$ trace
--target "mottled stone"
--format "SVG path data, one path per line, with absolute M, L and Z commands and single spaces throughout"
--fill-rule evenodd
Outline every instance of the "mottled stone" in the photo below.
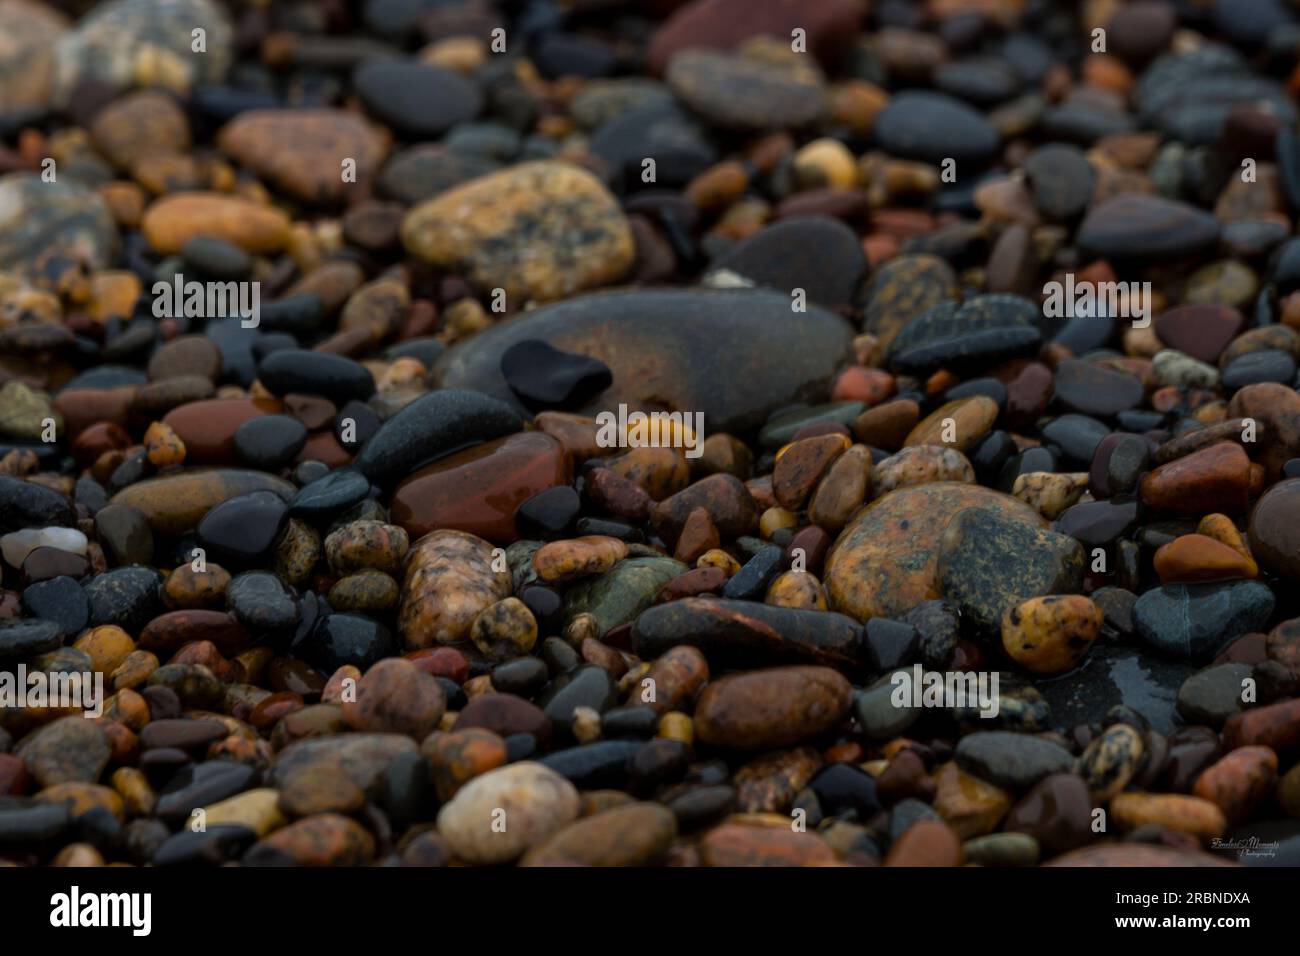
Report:
M 732 750 L 753 751 L 794 745 L 832 729 L 847 716 L 851 701 L 851 686 L 837 671 L 819 667 L 776 668 L 731 676 L 709 684 L 697 704 L 695 712 L 696 735 L 704 743 Z
M 511 577 L 503 562 L 501 570 L 497 570 L 491 544 L 470 534 L 453 530 L 440 530 L 425 536 L 413 545 L 408 560 L 399 615 L 399 625 L 403 641 L 411 649 L 466 640 L 475 619 L 482 610 L 511 593 Z

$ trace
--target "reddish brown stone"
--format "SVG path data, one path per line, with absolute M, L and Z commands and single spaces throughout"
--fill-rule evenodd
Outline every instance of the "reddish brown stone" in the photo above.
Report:
M 515 695 L 498 693 L 487 693 L 472 700 L 459 713 L 452 727 L 453 731 L 476 727 L 484 728 L 504 737 L 517 733 L 527 733 L 532 735 L 543 749 L 549 747 L 552 731 L 550 718 L 534 704 Z
M 1181 535 L 1159 548 L 1154 556 L 1154 567 L 1161 581 L 1166 584 L 1224 580 L 1255 577 L 1258 572 L 1257 566 L 1251 558 L 1221 542 L 1202 534 Z
M 850 442 L 847 437 L 837 434 L 829 434 L 804 439 L 788 445 L 777 459 L 773 473 L 773 492 L 779 504 L 791 512 L 801 510 L 813 489 L 830 468 L 837 458 L 848 449 Z
M 1259 450 L 1254 457 L 1265 467 L 1269 483 L 1277 481 L 1287 460 L 1300 455 L 1300 394 L 1288 385 L 1268 382 L 1249 385 L 1237 391 L 1229 402 L 1226 414 L 1228 418 L 1251 418 L 1256 422 L 1257 442 Z
M 891 846 L 883 865 L 893 867 L 950 867 L 961 866 L 963 861 L 962 845 L 958 836 L 946 823 L 936 820 L 922 820 L 909 827 Z
M 247 631 L 229 614 L 215 610 L 188 609 L 169 612 L 156 617 L 139 634 L 139 647 L 157 654 L 162 659 L 168 658 L 185 644 L 198 641 L 209 641 L 224 655 L 237 654 L 249 645 L 251 638 Z
M 644 704 L 660 714 L 686 709 L 709 681 L 709 669 L 707 661 L 699 650 L 687 645 L 680 645 L 670 649 L 656 659 L 642 681 L 638 681 L 629 697 L 629 704 Z M 654 682 L 647 685 L 646 680 Z
M 81 389 L 58 392 L 53 401 L 53 407 L 63 416 L 64 424 L 60 437 L 76 439 L 86 428 L 97 422 L 107 422 L 125 428 L 129 421 L 130 408 L 136 391 L 135 387 L 121 387 L 110 389 Z
M 674 550 L 674 558 L 688 564 L 692 564 L 707 551 L 720 546 L 720 537 L 707 510 L 701 506 L 692 510 L 688 516 Z
M 828 0 L 812 5 L 796 0 L 772 0 L 758 5 L 746 0 L 696 0 L 680 9 L 661 26 L 652 39 L 647 53 L 648 67 L 653 73 L 662 73 L 670 59 L 681 50 L 692 48 L 733 49 L 752 37 L 769 35 L 789 44 L 793 29 L 806 30 L 807 49 L 826 63 L 833 63 L 845 50 L 856 33 L 862 9 L 850 0 Z
M 508 757 L 505 741 L 500 735 L 484 728 L 471 727 L 428 736 L 421 746 L 421 752 L 429 761 L 433 783 L 439 800 L 445 803 L 451 799 L 462 786 L 474 778 L 506 764 Z
M 1201 774 L 1193 788 L 1193 794 L 1216 804 L 1222 811 L 1230 824 L 1238 824 L 1247 819 L 1255 809 L 1272 791 L 1278 767 L 1277 753 L 1265 746 L 1248 746 L 1231 751 Z
M 1228 344 L 1240 330 L 1244 320 L 1240 312 L 1231 306 L 1192 304 L 1177 307 L 1164 312 L 1155 319 L 1155 332 L 1164 344 L 1204 362 L 1214 363 Z
M 656 598 L 657 604 L 720 590 L 728 579 L 727 572 L 718 566 L 697 567 L 667 582 Z
M 163 422 L 173 430 L 185 445 L 187 462 L 191 465 L 218 465 L 235 463 L 238 459 L 234 444 L 234 432 L 245 422 L 262 415 L 279 413 L 283 408 L 276 399 L 212 399 L 192 403 L 175 408 L 163 418 Z
M 1256 708 L 1234 715 L 1225 723 L 1222 735 L 1224 747 L 1229 750 L 1247 746 L 1258 745 L 1269 747 L 1280 754 L 1300 745 L 1300 699 Z
M 851 685 L 836 671 L 822 666 L 772 668 L 732 675 L 709 684 L 701 696 L 695 710 L 695 733 L 702 742 L 730 750 L 753 751 L 792 746 L 826 732 L 838 725 L 848 713 L 852 695 Z
M 356 687 L 356 699 L 342 703 L 343 717 L 355 731 L 365 732 L 404 733 L 420 740 L 438 726 L 446 707 L 446 698 L 438 682 L 411 662 L 400 658 L 391 658 L 380 661 L 370 668 Z
M 1197 515 L 1213 512 L 1243 514 L 1249 505 L 1250 485 L 1250 460 L 1239 445 L 1224 442 L 1207 448 L 1161 466 L 1143 477 L 1140 487 L 1142 501 L 1154 508 L 1179 514 Z
M 497 439 L 448 457 L 418 471 L 399 484 L 393 496 L 391 519 L 416 538 L 438 528 L 459 529 L 497 543 L 508 544 L 518 539 L 514 516 L 519 505 L 540 491 L 571 481 L 571 460 L 562 445 L 550 436 L 536 432 L 525 432 Z
M 728 474 L 715 474 L 700 480 L 681 492 L 659 503 L 651 516 L 652 528 L 663 537 L 675 541 L 680 534 L 690 513 L 697 507 L 705 507 L 723 539 L 729 539 L 751 532 L 757 525 L 758 509 L 751 495 L 740 480 Z
M 808 866 L 832 863 L 835 856 L 830 846 L 816 835 L 805 832 L 793 832 L 788 826 L 780 829 L 758 826 L 748 826 L 736 824 L 724 824 L 709 831 L 700 842 L 701 861 L 707 866 L 719 867 L 782 866 Z
M 861 442 L 869 446 L 892 452 L 901 449 L 908 435 L 920 420 L 920 406 L 912 399 L 899 399 L 865 410 L 855 421 L 853 427 L 854 436 Z

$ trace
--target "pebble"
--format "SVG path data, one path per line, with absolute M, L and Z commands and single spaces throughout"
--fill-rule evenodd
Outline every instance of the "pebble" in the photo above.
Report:
M 438 829 L 457 857 L 474 864 L 496 864 L 513 860 L 559 833 L 579 815 L 579 796 L 572 784 L 550 769 L 530 761 L 522 761 L 481 775 L 462 787 L 438 813 Z M 504 826 L 493 825 L 505 813 Z
M 446 707 L 445 695 L 435 679 L 426 674 L 408 660 L 396 658 L 376 662 L 356 684 L 354 700 L 345 700 L 342 705 L 342 717 L 352 729 L 363 733 L 404 733 L 419 741 L 438 726 Z
M 1100 631 L 1103 621 L 1103 612 L 1089 599 L 1081 595 L 1034 597 L 1006 611 L 1001 624 L 1002 644 L 1008 655 L 1024 668 L 1038 674 L 1058 674 L 1072 669 L 1088 651 Z
M 983 116 L 962 102 L 947 95 L 926 91 L 910 90 L 891 97 L 887 106 L 876 118 L 874 133 L 880 144 L 891 154 L 938 164 L 949 157 L 961 165 L 968 164 L 977 167 L 989 161 L 999 149 L 999 135 Z
M 794 745 L 832 729 L 848 715 L 851 699 L 851 687 L 838 672 L 822 667 L 784 667 L 731 676 L 709 683 L 697 703 L 695 714 L 695 732 L 702 742 L 729 750 L 754 751 Z
M 543 341 L 527 339 L 514 343 L 501 354 L 501 372 L 512 392 L 532 410 L 555 409 L 569 409 L 581 407 L 612 384 L 612 374 L 604 362 L 586 356 L 562 351 Z
M 518 321 L 498 326 L 450 349 L 435 369 L 444 388 L 472 389 L 506 401 L 513 399 L 499 367 L 503 352 L 520 340 L 541 339 L 557 348 L 598 359 L 611 370 L 615 384 L 581 410 L 592 414 L 624 404 L 633 409 L 662 405 L 702 412 L 711 431 L 742 433 L 762 427 L 771 413 L 804 395 L 826 389 L 851 340 L 848 324 L 828 311 L 810 304 L 797 326 L 790 322 L 791 296 L 760 289 L 697 290 L 647 289 L 582 296 L 531 311 Z M 726 354 L 724 375 L 716 342 L 734 343 Z
M 962 769 L 994 785 L 1014 790 L 1021 790 L 1029 787 L 1051 774 L 1067 772 L 1072 768 L 1073 759 L 1063 747 L 1042 738 L 1003 731 L 981 731 L 963 737 L 956 748 L 955 759 Z
M 594 177 L 576 168 L 549 162 L 524 164 L 471 181 L 412 209 L 402 226 L 402 241 L 411 253 L 434 265 L 465 264 L 473 280 L 488 288 L 503 288 L 507 297 L 526 301 L 548 301 L 618 280 L 632 264 L 634 249 L 627 221 L 611 197 Z M 511 232 L 493 232 L 493 222 L 511 224 Z M 517 228 L 518 223 L 528 221 L 527 229 Z
M 482 108 L 483 96 L 476 85 L 455 72 L 415 60 L 375 58 L 364 63 L 355 71 L 353 78 L 357 94 L 368 111 L 387 125 L 414 138 L 435 138 L 457 124 L 474 118 Z
M 864 621 L 875 616 L 899 618 L 916 605 L 935 594 L 941 539 L 950 516 L 966 508 L 993 508 L 1030 529 L 1041 528 L 1041 519 L 1022 502 L 979 486 L 940 482 L 912 488 L 903 488 L 870 504 L 841 533 L 828 556 L 824 578 L 832 609 Z
M 944 597 L 957 606 L 973 627 L 984 633 L 998 632 L 1008 614 L 1025 599 L 1050 594 L 1066 594 L 1082 589 L 1083 555 L 1078 542 L 1066 536 L 1040 528 L 990 509 L 972 508 L 957 514 L 947 525 L 939 539 L 935 583 Z
M 399 615 L 399 629 L 404 642 L 412 649 L 456 642 L 468 638 L 475 619 L 485 608 L 510 595 L 511 579 L 507 570 L 495 570 L 492 545 L 480 538 L 454 530 L 434 531 L 414 543 L 407 562 Z
M 751 132 L 806 126 L 817 120 L 823 111 L 823 81 L 819 70 L 799 63 L 797 59 L 786 61 L 700 49 L 681 51 L 668 62 L 665 75 L 668 85 L 682 102 L 715 125 L 723 128 Z
M 1008 833 L 1022 833 L 1034 838 L 1050 855 L 1061 855 L 1087 845 L 1092 839 L 1093 799 L 1083 778 L 1075 773 L 1053 773 L 1041 779 L 1009 810 L 1003 828 Z
M 223 153 L 295 198 L 305 203 L 331 203 L 345 198 L 346 184 L 340 173 L 344 159 L 354 160 L 356 181 L 365 182 L 373 178 L 389 147 L 389 136 L 356 114 L 327 108 L 294 110 L 254 110 L 242 113 L 220 130 L 216 142 Z
M 109 741 L 97 725 L 78 715 L 60 718 L 33 732 L 18 744 L 14 754 L 24 761 L 27 770 L 39 789 L 69 782 L 95 783 L 109 762 L 111 754 Z
M 208 192 L 186 192 L 163 197 L 150 204 L 143 217 L 142 228 L 149 245 L 158 253 L 168 255 L 179 254 L 189 241 L 198 236 L 210 236 L 230 243 L 249 253 L 260 254 L 276 252 L 283 248 L 289 239 L 290 220 L 281 212 L 238 197 Z
M 1274 596 L 1267 586 L 1252 581 L 1166 585 L 1146 591 L 1139 598 L 1133 609 L 1134 626 L 1139 637 L 1154 649 L 1180 659 L 1204 661 L 1213 657 L 1226 645 L 1243 634 L 1261 629 L 1272 615 L 1275 603 Z

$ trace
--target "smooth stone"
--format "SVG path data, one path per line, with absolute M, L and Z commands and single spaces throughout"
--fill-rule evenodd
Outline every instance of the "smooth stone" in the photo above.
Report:
M 385 423 L 360 451 L 352 465 L 372 482 L 388 482 L 409 474 L 422 464 L 473 443 L 499 437 L 520 430 L 520 418 L 504 403 L 488 396 L 455 388 L 447 388 L 424 395 L 404 407 Z
M 1144 71 L 1133 93 L 1134 104 L 1145 123 L 1161 132 L 1169 139 L 1193 146 L 1209 145 L 1221 135 L 1234 108 L 1247 103 L 1252 110 L 1265 110 L 1277 119 L 1283 129 L 1296 119 L 1295 107 L 1279 83 L 1254 71 L 1237 51 L 1221 43 L 1206 43 L 1186 52 L 1168 53 L 1160 57 Z
M 582 406 L 612 385 L 612 375 L 608 367 L 596 359 L 560 350 L 541 340 L 523 340 L 507 348 L 501 355 L 501 372 L 514 395 L 531 410 L 559 409 L 565 410 Z
M 1275 597 L 1267 586 L 1254 580 L 1218 583 L 1166 585 L 1149 590 L 1140 596 L 1133 610 L 1134 626 L 1140 638 L 1157 650 L 1182 660 L 1205 660 L 1211 658 L 1230 642 L 1243 634 L 1263 629 L 1273 613 Z
M 1247 663 L 1225 663 L 1209 667 L 1190 676 L 1179 688 L 1177 698 L 1177 712 L 1189 723 L 1206 725 L 1217 728 L 1221 727 L 1229 718 L 1242 711 L 1245 705 L 1242 699 L 1247 680 L 1253 677 L 1254 667 Z
M 579 495 L 572 487 L 566 484 L 539 491 L 520 504 L 515 512 L 515 527 L 519 535 L 526 539 L 549 539 L 563 536 L 580 514 L 581 502 Z
M 398 646 L 390 631 L 381 623 L 363 615 L 346 613 L 335 613 L 324 616 L 304 641 L 294 641 L 293 650 L 325 673 L 335 673 L 340 667 L 349 666 L 365 669 L 397 652 Z
M 1051 774 L 1068 772 L 1074 763 L 1069 751 L 1050 741 L 1029 735 L 1000 731 L 984 731 L 967 735 L 959 741 L 955 753 L 956 762 L 965 771 L 998 786 L 1019 791 L 1032 786 Z
M 976 296 L 959 305 L 951 301 L 945 301 L 916 317 L 901 330 L 890 345 L 888 363 L 896 371 L 920 376 L 940 367 L 961 371 L 1018 355 L 1030 355 L 1036 351 L 1043 337 L 1041 311 L 1028 300 L 1018 296 L 998 293 Z
M 1077 243 L 1088 254 L 1117 260 L 1156 261 L 1193 256 L 1210 248 L 1218 239 L 1220 224 L 1212 215 L 1185 203 L 1147 194 L 1127 193 L 1108 199 L 1092 207 L 1078 228 Z
M 570 457 L 559 442 L 542 432 L 526 432 L 499 438 L 443 458 L 405 478 L 394 491 L 391 506 L 392 520 L 416 538 L 440 527 L 460 530 L 505 545 L 520 538 L 515 512 L 539 492 L 566 485 L 572 480 Z
M 760 599 L 765 592 L 771 579 L 780 571 L 784 558 L 784 552 L 779 546 L 769 545 L 750 558 L 725 584 L 722 591 L 722 598 L 751 601 Z
M 1056 222 L 1071 222 L 1084 212 L 1092 198 L 1095 179 L 1095 174 L 1083 151 L 1077 147 L 1066 144 L 1054 143 L 1039 148 L 1026 157 L 1023 167 L 1034 196 L 1035 207 L 1044 218 Z
M 1042 428 L 1043 437 L 1061 450 L 1067 461 L 1087 467 L 1091 462 L 1099 444 L 1111 432 L 1105 424 L 1090 416 L 1078 414 L 1066 414 L 1055 418 Z
M 0 534 L 7 534 L 27 528 L 67 527 L 76 524 L 76 513 L 70 500 L 57 492 L 42 485 L 7 476 L 0 476 Z
M 501 163 L 489 157 L 452 150 L 441 144 L 423 143 L 398 151 L 383 165 L 376 178 L 376 189 L 380 195 L 412 205 L 434 197 L 470 180 L 501 169 Z
M 803 65 L 775 64 L 760 58 L 703 49 L 684 50 L 669 61 L 665 73 L 665 81 L 681 101 L 715 127 L 750 132 L 766 132 L 806 126 L 816 121 L 823 112 L 823 84 L 820 71 Z
M 1281 577 L 1294 580 L 1300 577 L 1300 523 L 1300 478 L 1289 478 L 1273 486 L 1260 498 L 1250 516 L 1248 535 L 1251 553 L 1263 568 Z
M 490 771 L 470 781 L 438 813 L 438 829 L 458 857 L 474 864 L 497 864 L 516 859 L 534 846 L 547 840 L 577 818 L 579 811 L 579 796 L 573 785 L 554 770 L 532 761 L 524 761 Z M 503 807 L 506 813 L 506 829 L 492 826 Z
M 28 586 L 22 593 L 22 603 L 25 609 L 35 617 L 56 623 L 63 635 L 76 636 L 88 625 L 90 613 L 90 601 L 84 589 L 73 577 L 58 576 Z M 1 650 L 0 656 L 5 656 Z
M 567 737 L 572 736 L 576 708 L 587 707 L 601 713 L 611 708 L 618 700 L 617 687 L 608 671 L 594 664 L 587 664 L 560 676 L 538 697 L 537 703 L 552 722 L 552 726 Z
M 25 619 L 1 619 L 0 624 L 0 659 L 9 660 L 17 660 L 56 650 L 62 646 L 65 632 L 56 620 Z
M 1003 825 L 1005 832 L 1023 834 L 1033 837 L 1050 855 L 1059 855 L 1086 845 L 1094 838 L 1091 826 L 1093 801 L 1082 778 L 1072 772 L 1048 775 L 1040 780 L 1012 807 Z
M 289 517 L 288 505 L 280 496 L 268 491 L 258 491 L 228 499 L 212 508 L 199 523 L 197 530 L 198 539 L 219 561 L 227 566 L 256 563 L 269 552 L 282 532 Z
M 1069 359 L 1058 364 L 1055 371 L 1055 399 L 1073 411 L 1088 415 L 1108 416 L 1139 406 L 1146 394 L 1140 379 L 1124 372 L 1107 368 L 1097 363 L 1081 360 Z
M 759 751 L 791 746 L 816 737 L 834 728 L 848 715 L 852 701 L 852 689 L 847 680 L 836 671 L 823 667 L 802 666 L 773 668 L 731 675 L 709 683 L 697 701 L 694 715 L 696 736 L 703 743 L 728 750 Z
M 1138 503 L 1135 498 L 1113 498 L 1100 501 L 1080 502 L 1064 511 L 1054 526 L 1055 530 L 1077 539 L 1085 546 L 1094 547 L 1109 544 L 1127 535 L 1137 523 Z
M 277 253 L 288 242 L 291 224 L 288 216 L 273 207 L 236 196 L 213 192 L 181 192 L 162 197 L 151 203 L 144 213 L 141 228 L 150 247 L 162 256 L 179 254 L 189 241 L 198 236 L 211 236 L 231 243 L 251 254 Z
M 327 108 L 301 108 L 278 110 L 254 110 L 241 113 L 217 133 L 217 146 L 226 154 L 284 192 L 305 203 L 332 203 L 344 199 L 349 186 L 340 175 L 344 159 L 354 160 L 357 183 L 365 183 L 372 179 L 389 149 L 389 134 L 355 113 Z
M 959 164 L 982 165 L 993 158 L 1000 146 L 999 135 L 980 113 L 958 100 L 946 95 L 926 91 L 906 90 L 891 97 L 887 106 L 876 118 L 873 132 L 877 140 L 886 151 L 894 155 L 938 164 L 947 158 L 955 159 Z
M 730 666 L 759 666 L 775 664 L 815 664 L 850 667 L 861 657 L 862 627 L 851 618 L 832 613 L 713 598 L 686 598 L 649 608 L 636 617 L 632 631 L 632 650 L 644 660 L 656 660 L 673 648 L 685 644 L 699 649 L 713 663 Z
M 34 731 L 22 740 L 15 750 L 16 756 L 23 760 L 37 787 L 42 788 L 70 782 L 96 783 L 108 763 L 111 755 L 109 740 L 97 724 L 79 715 L 60 718 Z
M 1021 519 L 1007 517 L 995 511 L 976 507 L 959 512 L 948 524 L 941 535 L 935 581 L 939 589 L 975 629 L 986 634 L 998 633 L 1005 613 L 1027 599 L 1044 595 L 1076 593 L 1082 589 L 1084 558 L 1080 544 L 1068 536 L 1027 524 Z
M 135 565 L 106 571 L 92 578 L 85 586 L 85 593 L 90 602 L 90 623 L 95 626 L 106 624 L 116 625 L 130 633 L 136 633 L 162 609 L 159 594 L 164 575 L 153 568 Z
M 369 494 L 371 486 L 366 477 L 354 468 L 342 468 L 329 472 L 305 485 L 294 494 L 289 503 L 291 515 L 310 520 L 318 520 L 332 516 L 365 500 Z
M 542 758 L 541 763 L 568 780 L 575 786 L 585 790 L 608 788 L 623 789 L 627 786 L 633 758 L 646 745 L 639 741 L 604 740 L 562 750 Z
M 1220 442 L 1162 465 L 1142 476 L 1139 488 L 1142 501 L 1151 508 L 1183 515 L 1201 515 L 1213 512 L 1244 514 L 1249 507 L 1251 463 L 1241 445 L 1231 442 Z
M 594 176 L 578 167 L 554 162 L 529 162 L 480 177 L 433 198 L 411 210 L 402 225 L 402 242 L 413 255 L 435 266 L 457 267 L 483 288 L 502 288 L 510 300 L 545 302 L 619 280 L 633 264 L 635 250 L 630 227 L 615 199 Z
M 903 254 L 895 257 L 880 265 L 873 274 L 865 295 L 863 330 L 878 337 L 878 349 L 887 351 L 900 330 L 913 319 L 943 302 L 956 296 L 957 288 L 956 276 L 951 266 L 941 258 L 926 254 Z
M 625 404 L 631 409 L 669 406 L 703 413 L 710 429 L 740 434 L 762 426 L 772 411 L 797 401 L 824 400 L 838 365 L 847 353 L 852 330 L 842 319 L 813 305 L 792 324 L 789 296 L 761 290 L 637 290 L 588 295 L 552 305 L 495 326 L 450 349 L 433 372 L 445 387 L 472 389 L 510 402 L 523 413 L 500 372 L 501 354 L 520 340 L 540 339 L 566 351 L 588 355 L 605 363 L 613 372 L 614 384 L 580 411 L 590 415 Z M 734 343 L 723 354 L 716 348 L 719 341 Z M 716 362 L 725 361 L 726 375 Z
M 300 740 L 290 744 L 276 754 L 266 784 L 281 788 L 297 774 L 323 767 L 331 772 L 345 774 L 359 789 L 374 794 L 382 776 L 392 762 L 399 757 L 418 753 L 417 743 L 405 734 L 355 732 Z
M 765 227 L 747 237 L 711 264 L 711 271 L 723 270 L 743 276 L 758 285 L 789 295 L 796 289 L 803 289 L 809 300 L 830 309 L 842 309 L 849 305 L 867 268 L 867 262 L 853 230 L 837 220 L 822 215 L 784 220 Z
M 209 510 L 216 505 L 235 496 L 256 491 L 269 491 L 289 501 L 296 489 L 289 483 L 264 472 L 234 469 L 191 470 L 137 482 L 118 492 L 111 500 L 111 504 L 132 506 L 142 512 L 154 533 L 177 536 L 195 528 Z
M 1032 529 L 1046 527 L 1041 517 L 1021 501 L 980 486 L 949 481 L 902 488 L 874 501 L 841 532 L 828 557 L 823 578 L 832 609 L 863 621 L 878 616 L 897 619 L 927 599 L 938 597 L 937 571 L 942 533 L 952 515 L 967 508 L 992 508 Z
M 476 536 L 452 529 L 442 529 L 430 533 L 413 544 L 408 554 L 398 619 L 402 640 L 413 649 L 467 640 L 475 618 L 487 607 L 509 596 L 513 587 L 509 570 L 496 571 L 492 544 Z
M 666 584 L 689 569 L 687 565 L 667 557 L 630 557 L 619 562 L 603 576 L 573 585 L 565 595 L 565 619 L 570 622 L 579 614 L 591 614 L 596 620 L 598 638 L 615 627 L 632 621 L 650 606 Z
M 79 557 L 85 555 L 89 543 L 82 532 L 71 528 L 50 527 L 25 529 L 0 536 L 0 551 L 6 563 L 15 568 L 24 568 L 30 555 L 39 550 L 56 551 Z
M 354 72 L 353 81 L 356 93 L 368 111 L 387 125 L 417 139 L 436 138 L 454 125 L 474 118 L 482 108 L 483 96 L 477 85 L 455 72 L 413 59 L 375 58 L 362 63 Z
M 112 215 L 106 203 L 95 191 L 65 175 L 49 184 L 37 173 L 13 172 L 0 178 L 0 268 L 37 277 L 43 262 L 62 260 L 85 263 L 87 267 L 97 270 L 108 268 L 119 246 Z
M 572 823 L 526 853 L 521 866 L 652 866 L 665 854 L 677 833 L 677 821 L 672 811 L 658 803 L 640 802 L 612 808 Z
M 300 617 L 297 596 L 275 574 L 264 571 L 250 571 L 232 578 L 226 590 L 227 607 L 231 615 L 254 636 L 283 634 L 293 629 Z
M 1238 357 L 1224 367 L 1221 374 L 1221 382 L 1226 389 L 1235 390 L 1256 383 L 1266 382 L 1291 384 L 1296 380 L 1297 363 L 1291 355 L 1281 350 L 1262 350 Z
M 277 395 L 301 393 L 323 396 L 341 406 L 353 399 L 366 401 L 375 391 L 373 376 L 363 365 L 344 356 L 299 349 L 282 349 L 267 355 L 258 365 L 258 378 L 267 389 Z
M 1154 328 L 1161 342 L 1200 361 L 1215 362 L 1242 328 L 1244 318 L 1238 310 L 1229 306 L 1185 304 L 1165 311 L 1155 318 Z
M 307 437 L 307 429 L 299 420 L 288 415 L 266 415 L 251 419 L 239 426 L 234 435 L 234 443 L 239 459 L 245 464 L 258 469 L 274 472 L 290 464 L 302 449 Z
M 234 463 L 236 456 L 233 435 L 241 425 L 252 418 L 282 411 L 279 402 L 274 399 L 251 399 L 231 398 L 203 400 L 180 406 L 170 411 L 162 418 L 162 422 L 175 432 L 186 447 L 185 462 L 189 465 L 226 465 Z

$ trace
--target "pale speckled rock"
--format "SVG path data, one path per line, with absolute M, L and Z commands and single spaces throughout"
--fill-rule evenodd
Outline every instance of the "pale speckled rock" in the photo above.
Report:
M 926 444 L 907 447 L 877 464 L 872 473 L 872 486 L 874 494 L 881 496 L 904 486 L 926 484 L 939 481 L 949 481 L 975 484 L 976 477 L 973 467 L 964 454 L 954 448 Z
M 457 642 L 467 638 L 479 612 L 511 594 L 511 576 L 503 561 L 501 571 L 494 571 L 494 546 L 481 538 L 459 531 L 444 529 L 426 535 L 412 546 L 407 566 L 399 613 L 399 629 L 406 646 L 412 649 Z
M 55 73 L 55 57 L 54 44 L 70 25 L 67 18 L 45 4 L 23 0 L 0 0 L 0 115 L 14 114 L 29 110 L 38 111 L 48 106 L 53 92 Z
M 524 761 L 488 772 L 470 781 L 439 812 L 437 822 L 439 832 L 448 842 L 457 857 L 467 862 L 482 865 L 498 864 L 513 860 L 554 835 L 578 816 L 580 802 L 577 790 L 570 782 L 551 769 L 531 761 Z
M 180 92 L 222 80 L 231 62 L 233 31 L 221 6 L 209 0 L 117 0 L 97 6 L 60 40 L 57 46 L 58 65 L 56 102 L 66 104 L 77 82 L 88 80 L 120 90 L 136 86 L 158 85 Z M 206 52 L 197 55 L 192 49 L 192 30 L 204 29 Z
M 13 173 L 0 178 L 0 269 L 36 274 L 49 264 L 67 261 L 83 263 L 92 270 L 105 269 L 110 263 L 117 248 L 117 233 L 111 213 L 98 194 L 63 176 L 53 183 L 44 183 L 38 174 Z
M 942 533 L 954 514 L 967 508 L 991 508 L 1030 528 L 1041 528 L 1046 524 L 1036 512 L 1015 498 L 979 486 L 950 482 L 940 482 L 896 490 L 872 503 L 839 535 L 827 559 L 823 578 L 831 608 L 864 621 L 874 616 L 900 618 L 920 603 L 940 596 L 936 574 Z
M 1087 489 L 1088 473 L 1070 473 L 1030 472 L 1017 477 L 1012 490 L 1013 496 L 1025 502 L 1049 520 L 1055 520 L 1064 511 L 1079 500 Z
M 1214 388 L 1219 382 L 1219 372 L 1213 366 L 1195 359 L 1184 353 L 1168 349 L 1160 352 L 1152 359 L 1151 370 L 1153 376 L 1158 385 L 1185 388 Z
M 618 280 L 631 266 L 636 253 L 630 226 L 614 198 L 593 175 L 576 167 L 554 162 L 526 163 L 470 181 L 414 208 L 402 225 L 402 239 L 409 252 L 437 266 L 466 271 L 471 279 L 485 288 L 504 288 L 509 299 L 523 301 L 548 301 Z

